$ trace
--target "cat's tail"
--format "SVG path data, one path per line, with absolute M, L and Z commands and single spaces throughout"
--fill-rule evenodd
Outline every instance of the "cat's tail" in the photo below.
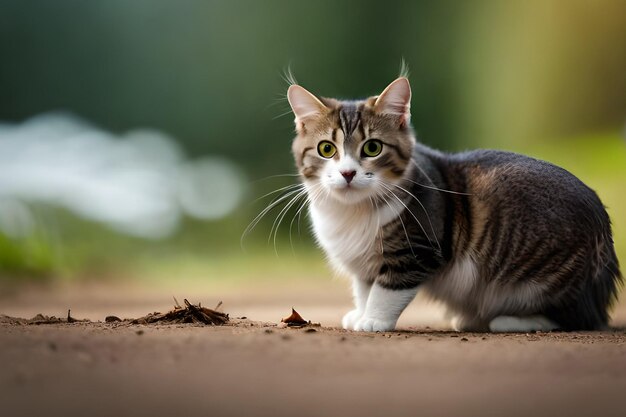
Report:
M 548 312 L 547 316 L 558 323 L 563 330 L 607 330 L 610 317 L 610 311 L 617 301 L 619 291 L 624 284 L 623 277 L 619 269 L 619 264 L 614 249 L 611 238 L 604 241 L 609 243 L 604 245 L 604 249 L 599 252 L 596 260 L 589 260 L 585 278 L 579 292 L 564 305 L 559 306 Z

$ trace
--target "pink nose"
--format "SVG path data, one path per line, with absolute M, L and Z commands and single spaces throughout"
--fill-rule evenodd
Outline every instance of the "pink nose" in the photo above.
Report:
M 356 171 L 352 170 L 354 171 L 342 171 L 341 174 L 345 179 L 348 184 L 351 182 L 356 174 Z

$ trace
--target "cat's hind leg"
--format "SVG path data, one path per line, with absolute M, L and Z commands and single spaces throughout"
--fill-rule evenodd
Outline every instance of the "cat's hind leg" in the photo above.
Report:
M 488 331 L 488 324 L 486 321 L 462 315 L 456 315 L 451 318 L 450 323 L 453 330 L 459 332 L 483 332 Z
M 545 317 L 540 315 L 535 315 L 533 316 L 526 316 L 522 317 L 512 316 L 499 316 L 493 319 L 489 324 L 489 330 L 492 332 L 520 332 L 543 331 L 548 331 L 555 330 L 559 327 L 556 323 Z
M 342 328 L 349 330 L 354 330 L 355 325 L 364 314 L 367 302 L 372 286 L 372 284 L 355 277 L 352 282 L 353 299 L 355 308 L 343 316 L 342 323 Z
M 375 282 L 371 289 L 364 314 L 355 324 L 354 330 L 361 331 L 390 331 L 394 329 L 400 315 L 406 307 L 414 298 L 419 287 L 395 290 L 385 288 Z

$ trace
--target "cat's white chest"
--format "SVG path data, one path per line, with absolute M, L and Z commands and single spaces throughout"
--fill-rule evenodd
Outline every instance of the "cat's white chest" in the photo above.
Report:
M 336 268 L 353 274 L 360 275 L 364 272 L 364 263 L 374 255 L 381 252 L 382 244 L 380 234 L 381 227 L 393 220 L 401 210 L 395 206 L 379 208 L 343 205 L 337 203 L 327 202 L 323 204 L 311 204 L 310 211 L 314 232 L 319 243 L 325 251 L 329 259 Z

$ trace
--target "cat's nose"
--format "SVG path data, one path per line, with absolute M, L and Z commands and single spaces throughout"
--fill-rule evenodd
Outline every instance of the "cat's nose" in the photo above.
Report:
M 356 171 L 352 170 L 353 171 L 341 171 L 341 174 L 344 178 L 348 184 L 350 183 L 356 174 Z

